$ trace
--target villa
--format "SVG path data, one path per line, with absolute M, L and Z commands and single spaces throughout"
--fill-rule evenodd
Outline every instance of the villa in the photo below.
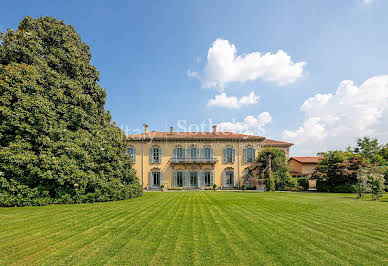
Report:
M 275 147 L 285 151 L 287 158 L 289 157 L 289 149 L 293 144 L 291 143 L 273 140 L 260 136 L 223 132 L 217 132 L 217 127 L 213 126 L 213 132 L 174 132 L 173 127 L 170 128 L 170 132 L 164 132 L 148 131 L 148 125 L 144 125 L 144 133 L 126 136 L 128 147 L 127 152 L 132 158 L 140 183 L 144 188 L 153 189 L 160 188 L 162 184 L 167 188 L 176 187 L 191 189 L 210 187 L 214 184 L 223 189 L 230 189 L 242 186 L 244 171 L 255 159 L 260 149 L 268 147 Z

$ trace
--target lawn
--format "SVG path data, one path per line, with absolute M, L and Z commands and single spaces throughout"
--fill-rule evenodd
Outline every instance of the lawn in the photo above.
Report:
M 0 208 L 0 265 L 17 264 L 164 264 L 388 264 L 388 203 L 387 194 L 383 201 L 356 200 L 353 194 L 296 193 L 290 192 L 259 193 L 251 192 L 149 192 L 140 198 L 115 202 L 73 205 L 63 205 L 40 207 Z

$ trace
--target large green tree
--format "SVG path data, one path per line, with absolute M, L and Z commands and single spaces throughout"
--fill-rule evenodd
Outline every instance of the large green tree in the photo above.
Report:
M 334 186 L 346 184 L 355 184 L 357 181 L 357 175 L 361 169 L 368 166 L 368 164 L 363 157 L 358 154 L 354 154 L 348 151 L 343 151 L 338 150 L 334 151 L 331 151 L 319 153 L 319 155 L 323 157 L 319 162 L 313 173 L 313 177 L 320 181 L 324 181 L 331 186 Z
M 356 143 L 356 145 L 353 149 L 349 146 L 348 151 L 358 154 L 364 158 L 365 160 L 373 165 L 378 166 L 383 166 L 388 164 L 388 146 L 386 145 L 380 145 L 378 142 L 377 138 L 373 138 L 366 136 L 362 138 L 357 138 Z
M 40 205 L 54 203 L 70 203 L 114 200 L 135 197 L 142 194 L 142 189 L 139 185 L 129 157 L 125 152 L 126 139 L 124 133 L 112 122 L 109 112 L 105 110 L 105 90 L 99 86 L 99 72 L 90 64 L 91 56 L 89 47 L 84 43 L 73 27 L 51 17 L 43 17 L 36 19 L 25 17 L 20 23 L 16 31 L 11 29 L 1 34 L 0 51 L 0 206 Z
M 289 188 L 295 188 L 298 184 L 296 179 L 291 176 L 288 172 L 288 165 L 286 155 L 284 151 L 280 149 L 276 148 L 265 148 L 259 152 L 256 162 L 251 165 L 247 170 L 248 170 L 244 177 L 247 180 L 251 180 L 250 177 L 258 179 L 264 178 L 267 186 L 267 190 L 283 190 Z

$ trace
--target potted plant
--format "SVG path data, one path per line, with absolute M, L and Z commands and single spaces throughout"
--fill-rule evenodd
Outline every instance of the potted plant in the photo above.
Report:
M 256 183 L 255 181 L 256 189 L 256 190 L 263 191 L 265 191 L 265 179 L 261 178 L 262 179 L 258 179 Z
M 215 184 L 213 184 L 213 190 L 216 191 L 217 185 Z
M 165 185 L 163 184 L 162 183 L 160 187 L 163 192 L 165 189 Z
M 243 184 L 242 187 L 243 193 L 246 189 L 246 184 Z

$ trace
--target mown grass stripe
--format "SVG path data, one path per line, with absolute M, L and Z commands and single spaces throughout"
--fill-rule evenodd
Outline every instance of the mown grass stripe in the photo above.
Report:
M 59 240 L 56 245 L 51 245 L 51 239 L 53 234 L 49 235 L 44 235 L 44 231 L 38 233 L 41 237 L 34 241 L 39 243 L 42 237 L 44 238 L 44 244 L 37 245 L 33 241 L 33 243 L 27 241 L 23 244 L 27 246 L 33 255 L 37 249 L 38 252 L 46 251 L 47 252 L 51 250 L 55 250 L 57 246 L 60 246 L 62 242 L 66 241 L 70 241 L 75 238 L 79 237 L 81 235 L 85 232 L 92 229 L 103 225 L 111 220 L 115 218 L 117 219 L 126 214 L 121 212 L 126 208 L 122 205 L 120 209 L 116 208 L 116 211 L 111 212 L 108 216 L 100 216 L 94 219 L 97 223 L 93 223 L 91 224 L 87 222 L 83 223 L 84 222 L 79 222 L 76 227 L 72 227 L 62 230 L 70 233 L 64 237 L 63 236 Z M 54 232 L 55 235 L 59 232 Z M 138 208 L 144 208 L 144 206 Z M 21 249 L 20 245 L 18 249 Z M 152 204 L 152 202 L 149 203 Z M 27 253 L 29 252 L 24 252 Z
M 201 191 L 198 192 L 163 192 L 147 193 L 141 198 L 122 201 L 90 204 L 0 209 L 0 265 L 17 264 L 39 265 L 64 264 L 79 265 L 112 264 L 199 264 L 203 265 L 222 264 L 359 264 L 388 264 L 388 203 L 356 200 L 352 194 L 292 193 L 223 192 Z

